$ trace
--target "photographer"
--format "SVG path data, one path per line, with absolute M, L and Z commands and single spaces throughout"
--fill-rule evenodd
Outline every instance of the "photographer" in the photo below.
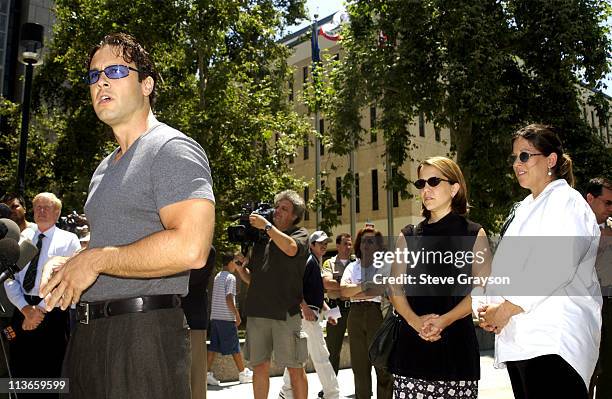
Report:
M 249 283 L 246 305 L 247 325 L 247 335 L 245 347 L 245 357 L 254 372 L 253 381 L 254 399 L 268 398 L 270 361 L 273 355 L 276 364 L 288 369 L 295 398 L 305 399 L 307 395 L 307 381 L 304 369 L 307 359 L 307 349 L 306 334 L 302 331 L 300 305 L 303 298 L 303 278 L 308 252 L 308 233 L 306 229 L 296 225 L 301 221 L 305 208 L 304 200 L 294 191 L 288 190 L 275 195 L 273 224 L 259 214 L 253 213 L 249 219 L 251 226 L 266 232 L 269 239 L 254 245 L 248 271 L 239 266 L 238 271 L 241 278 Z

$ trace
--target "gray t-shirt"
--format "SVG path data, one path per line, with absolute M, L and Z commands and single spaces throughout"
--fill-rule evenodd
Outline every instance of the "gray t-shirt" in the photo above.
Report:
M 211 173 L 205 152 L 197 142 L 167 125 L 160 123 L 138 138 L 118 161 L 114 161 L 118 148 L 102 161 L 94 173 L 91 181 L 85 210 L 91 229 L 90 248 L 128 245 L 164 229 L 158 212 L 165 206 L 188 199 L 201 198 L 214 201 Z M 101 274 L 95 283 L 82 295 L 82 301 L 96 301 L 148 295 L 175 294 L 187 295 L 189 272 L 179 274 L 162 278 L 120 278 Z

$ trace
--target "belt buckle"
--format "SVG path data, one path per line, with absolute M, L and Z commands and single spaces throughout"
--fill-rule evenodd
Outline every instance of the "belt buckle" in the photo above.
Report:
M 89 303 L 85 302 L 86 303 L 79 303 L 77 308 L 78 312 L 79 319 L 79 323 L 88 325 L 89 323 L 90 314 L 89 309 Z
M 349 308 L 351 305 L 351 304 L 350 300 L 345 300 L 344 302 L 344 306 L 345 308 Z

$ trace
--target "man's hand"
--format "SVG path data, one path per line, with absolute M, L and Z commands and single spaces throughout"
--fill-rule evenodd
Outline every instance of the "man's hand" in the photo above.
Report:
M 316 321 L 317 319 L 317 317 L 315 313 L 310 307 L 306 306 L 301 306 L 302 314 L 304 319 L 308 321 Z
M 330 316 L 327 319 L 327 323 L 331 325 L 337 325 L 337 320 L 334 318 Z
M 54 262 L 49 261 L 44 265 L 40 288 L 40 296 L 45 299 L 47 312 L 49 311 L 58 303 L 63 311 L 72 304 L 76 304 L 79 300 L 83 292 L 95 282 L 99 274 L 96 270 L 96 265 L 100 264 L 102 259 L 101 252 L 104 249 L 98 248 L 83 251 L 76 255 L 63 261 L 63 266 L 57 266 L 62 260 Z
M 40 324 L 43 320 L 45 316 L 45 312 L 40 308 L 36 306 L 32 306 L 28 305 L 23 307 L 21 311 L 24 316 L 24 320 L 22 324 L 22 329 L 26 331 L 36 329 Z
M 265 226 L 269 223 L 264 217 L 258 214 L 254 213 L 252 213 L 249 217 L 250 224 L 254 227 L 260 230 L 263 230 Z
M 239 327 L 242 321 L 240 315 L 238 314 L 236 314 L 235 317 L 236 318 L 235 325 L 238 328 Z

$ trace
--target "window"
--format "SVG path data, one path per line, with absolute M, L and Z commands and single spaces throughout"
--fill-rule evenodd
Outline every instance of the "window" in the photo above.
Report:
M 399 193 L 398 191 L 394 189 L 392 192 L 392 206 L 395 208 L 399 207 Z M 396 176 L 397 172 L 397 168 L 395 166 L 392 170 L 392 175 L 393 177 Z
M 425 118 L 423 113 L 419 113 L 419 136 L 424 137 L 425 137 Z
M 375 169 L 371 171 L 372 195 L 372 210 L 379 210 L 378 186 L 378 174 L 376 169 Z
M 337 211 L 337 215 L 342 215 L 342 178 L 337 176 L 336 181 L 336 201 L 338 206 Z
M 289 102 L 293 102 L 294 98 L 294 88 L 293 79 L 288 82 L 288 89 L 289 93 L 288 96 L 288 100 Z
M 370 143 L 373 143 L 377 141 L 376 126 L 377 117 L 376 108 L 377 107 L 373 106 L 371 107 L 370 108 Z
M 324 146 L 322 138 L 325 132 L 325 128 L 324 119 L 320 119 L 319 122 L 319 132 L 321 136 L 320 143 L 320 155 L 324 155 Z
M 306 84 L 308 79 L 308 66 L 304 66 L 303 69 L 303 83 Z
M 359 184 L 359 174 L 357 173 L 356 172 L 354 176 L 355 182 L 354 181 L 355 187 L 355 212 L 358 213 L 360 212 L 360 203 Z
M 307 185 L 304 189 L 304 201 L 306 205 L 306 207 L 308 206 L 309 196 L 309 188 Z M 304 215 L 304 221 L 308 221 L 309 219 L 309 214 L 308 210 L 305 210 Z
M 594 111 L 591 111 L 591 117 L 592 127 L 595 128 L 595 122 Z
M 435 140 L 439 142 L 440 140 L 441 142 L 441 131 L 440 127 L 436 125 L 434 128 L 435 134 Z

